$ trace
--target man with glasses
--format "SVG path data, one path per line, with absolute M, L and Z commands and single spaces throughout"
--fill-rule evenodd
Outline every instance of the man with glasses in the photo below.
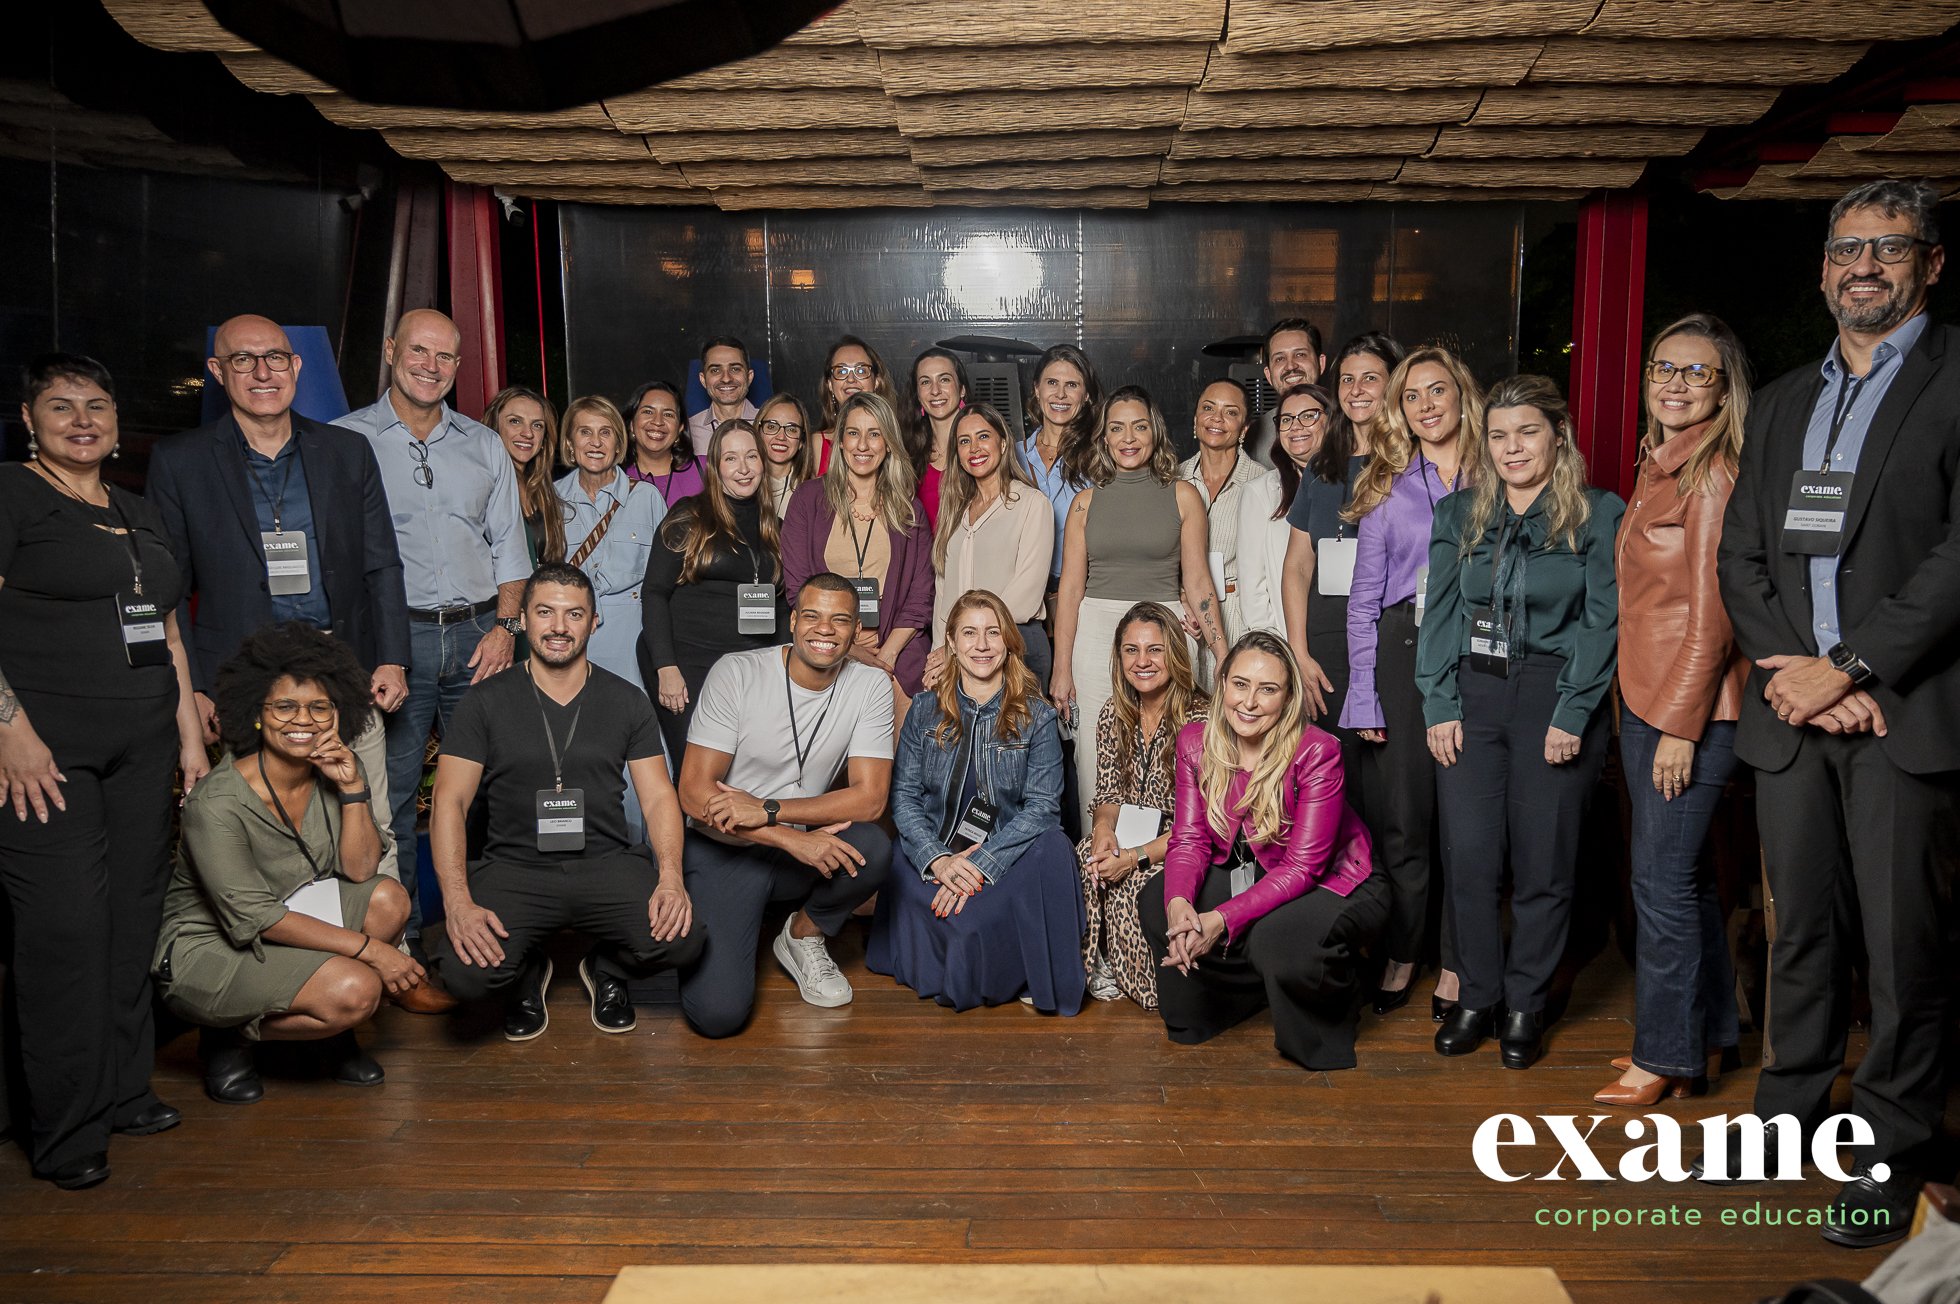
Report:
M 745 344 L 734 336 L 721 336 L 709 340 L 703 347 L 698 378 L 711 405 L 687 418 L 691 449 L 705 451 L 715 431 L 722 422 L 735 419 L 752 420 L 758 410 L 748 397 L 753 376 Z
M 1306 318 L 1280 319 L 1269 327 L 1260 353 L 1264 378 L 1272 392 L 1274 406 L 1259 415 L 1247 443 L 1247 454 L 1260 465 L 1269 468 L 1274 465 L 1275 417 L 1279 397 L 1298 385 L 1316 383 L 1326 364 L 1321 332 Z
M 391 383 L 379 400 L 336 423 L 366 435 L 380 468 L 403 568 L 412 650 L 405 703 L 387 723 L 387 771 L 393 802 L 391 829 L 403 860 L 413 864 L 417 798 L 431 726 L 446 726 L 468 687 L 511 664 L 523 588 L 530 568 L 514 470 L 497 434 L 446 405 L 460 361 L 460 334 L 449 318 L 431 309 L 406 312 L 383 347 Z M 415 873 L 403 873 L 404 883 L 415 897 Z M 419 933 L 419 907 L 410 924 L 411 937 Z
M 1944 269 L 1931 185 L 1887 180 L 1854 188 L 1832 210 L 1820 284 L 1838 334 L 1824 361 L 1790 373 L 1756 394 L 1720 547 L 1719 578 L 1740 647 L 1757 665 L 1744 699 L 1735 752 L 1758 771 L 1758 817 L 1776 918 L 1765 1056 L 1753 1107 L 1777 1141 L 1801 1147 L 1828 1114 L 1852 1016 L 1848 967 L 1861 948 L 1868 961 L 1872 1016 L 1865 1054 L 1852 1075 L 1851 1112 L 1872 1130 L 1873 1143 L 1853 1147 L 1853 1175 L 1830 1205 L 1822 1235 L 1839 1245 L 1872 1246 L 1903 1237 L 1941 1132 L 1945 1087 L 1942 1041 L 1952 960 L 1952 886 L 1960 840 L 1960 393 L 1960 329 L 1929 324 L 1926 299 Z M 1722 1154 L 1706 1153 L 1696 1170 L 1706 1181 L 1735 1177 L 1741 1148 L 1732 1132 Z
M 292 412 L 302 365 L 282 328 L 264 316 L 240 315 L 219 326 L 206 370 L 230 400 L 228 413 L 206 426 L 164 439 L 151 451 L 146 493 L 161 515 L 186 584 L 178 621 L 189 648 L 192 684 L 207 744 L 217 742 L 218 726 L 211 695 L 215 673 L 252 633 L 269 622 L 297 620 L 332 634 L 350 647 L 371 677 L 372 699 L 381 712 L 394 712 L 406 700 L 410 639 L 402 569 L 379 467 L 366 440 Z M 383 716 L 377 712 L 350 745 L 365 771 L 379 811 L 389 792 Z M 400 878 L 392 846 L 384 852 L 381 872 Z

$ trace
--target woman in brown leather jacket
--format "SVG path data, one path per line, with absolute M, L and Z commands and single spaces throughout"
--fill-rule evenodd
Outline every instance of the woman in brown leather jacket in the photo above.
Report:
M 1599 1103 L 1646 1107 L 1668 1092 L 1680 1097 L 1705 1089 L 1707 1056 L 1734 1047 L 1739 1037 L 1732 968 L 1714 882 L 1699 867 L 1699 855 L 1720 796 L 1735 766 L 1734 737 L 1748 662 L 1737 650 L 1717 585 L 1716 562 L 1723 516 L 1735 479 L 1750 392 L 1747 358 L 1731 328 L 1711 315 L 1697 313 L 1671 324 L 1656 335 L 1644 370 L 1648 424 L 1637 481 L 1617 539 L 1622 760 L 1632 802 L 1632 887 L 1638 921 L 1636 1031 L 1632 1057 L 1615 1062 L 1624 1075 L 1594 1096 Z

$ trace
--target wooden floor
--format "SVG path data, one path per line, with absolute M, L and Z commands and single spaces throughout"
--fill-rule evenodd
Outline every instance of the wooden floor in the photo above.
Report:
M 244 1109 L 210 1104 L 196 1085 L 193 1037 L 165 1048 L 156 1084 L 188 1117 L 174 1132 L 115 1142 L 108 1185 L 68 1195 L 29 1179 L 18 1149 L 0 1150 L 0 1300 L 598 1301 L 623 1264 L 817 1261 L 1514 1264 L 1554 1267 L 1577 1301 L 1750 1301 L 1811 1275 L 1863 1277 L 1879 1256 L 1832 1249 L 1810 1228 L 1719 1226 L 1721 1209 L 1814 1209 L 1832 1189 L 1816 1177 L 1796 1189 L 1489 1181 L 1471 1162 L 1472 1131 L 1490 1113 L 1594 1112 L 1589 1093 L 1615 1076 L 1605 1062 L 1628 1047 L 1631 978 L 1610 959 L 1587 971 L 1542 1063 L 1526 1074 L 1502 1071 L 1494 1047 L 1460 1061 L 1435 1056 L 1425 996 L 1385 1020 L 1366 1014 L 1359 1070 L 1311 1075 L 1276 1058 L 1264 1017 L 1200 1049 L 1169 1045 L 1157 1021 L 1130 1004 L 1094 1005 L 1073 1021 L 1042 1017 L 1018 1005 L 953 1015 L 863 970 L 857 928 L 836 945 L 858 998 L 842 1011 L 806 1007 L 770 961 L 751 1030 L 721 1044 L 692 1036 L 672 1006 L 645 1009 L 634 1035 L 602 1036 L 588 1022 L 582 988 L 561 964 L 547 1034 L 530 1044 L 388 1009 L 365 1039 L 389 1072 L 376 1090 L 270 1076 L 264 1101 Z M 1704 1225 L 1556 1231 L 1533 1222 L 1542 1209 L 1701 1209 Z M 1728 1077 L 1712 1097 L 1665 1107 L 1681 1119 L 1748 1106 L 1751 1073 Z M 1548 1146 L 1511 1155 L 1541 1173 L 1558 1153 Z

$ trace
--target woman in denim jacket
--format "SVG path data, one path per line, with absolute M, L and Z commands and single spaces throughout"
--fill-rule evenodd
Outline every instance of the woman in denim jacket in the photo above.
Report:
M 943 675 L 936 690 L 914 697 L 900 734 L 891 792 L 891 812 L 899 834 L 888 885 L 879 895 L 866 965 L 955 1010 L 1019 999 L 1044 1012 L 1072 1015 L 1080 1010 L 1086 980 L 1080 950 L 1085 921 L 1073 850 L 1059 823 L 1063 763 L 1054 712 L 1025 664 L 1021 636 L 1001 598 L 976 589 L 961 597 L 948 614 L 945 635 L 956 673 Z

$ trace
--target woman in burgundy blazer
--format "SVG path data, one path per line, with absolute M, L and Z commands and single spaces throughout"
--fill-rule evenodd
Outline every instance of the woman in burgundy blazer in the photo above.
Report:
M 1146 892 L 1139 902 L 1142 927 L 1160 961 L 1159 999 L 1169 1038 L 1183 1044 L 1200 1044 L 1270 1005 L 1279 1053 L 1314 1071 L 1353 1067 L 1360 984 L 1356 971 L 1358 952 L 1380 932 L 1388 913 L 1383 881 L 1373 874 L 1370 835 L 1344 798 L 1344 774 L 1339 741 L 1303 719 L 1300 671 L 1284 641 L 1257 630 L 1242 637 L 1221 665 L 1210 720 L 1188 724 L 1177 735 L 1176 814 L 1164 865 L 1164 892 Z

